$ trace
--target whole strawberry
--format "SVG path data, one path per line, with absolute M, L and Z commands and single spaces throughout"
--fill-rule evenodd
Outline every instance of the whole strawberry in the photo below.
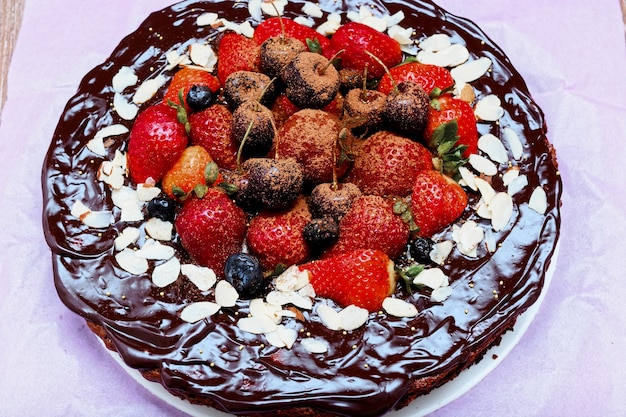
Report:
M 468 158 L 470 154 L 477 153 L 478 149 L 478 133 L 475 114 L 471 106 L 466 102 L 447 94 L 434 99 L 431 103 L 431 109 L 429 113 L 428 122 L 423 134 L 427 144 L 430 143 L 434 131 L 440 126 L 449 121 L 456 119 L 458 127 L 457 135 L 459 136 L 457 145 L 463 145 L 467 147 L 462 154 L 463 158 Z
M 187 95 L 193 86 L 205 86 L 209 88 L 212 94 L 216 94 L 219 90 L 220 86 L 220 82 L 215 76 L 208 72 L 190 67 L 184 67 L 175 73 L 169 85 L 164 97 L 164 101 L 166 104 L 171 101 L 179 105 L 179 96 L 182 90 L 182 95 L 186 110 L 189 112 L 191 109 L 187 102 Z
M 468 196 L 458 183 L 436 170 L 427 170 L 421 172 L 417 175 L 411 196 L 411 202 L 410 206 L 414 221 L 418 228 L 418 235 L 422 237 L 429 237 L 449 225 L 461 216 L 468 203 Z
M 282 17 L 271 17 L 261 22 L 256 28 L 252 39 L 259 45 L 263 44 L 268 38 L 283 36 L 290 38 L 294 38 L 305 44 L 308 44 L 307 40 L 316 42 L 320 51 L 327 50 L 330 40 L 313 29 L 298 23 L 291 19 Z
M 341 67 L 363 73 L 366 67 L 368 71 L 368 79 L 379 78 L 385 73 L 384 67 L 369 54 L 373 55 L 388 68 L 392 67 L 400 63 L 402 59 L 402 52 L 399 43 L 389 36 L 361 23 L 355 22 L 348 22 L 340 27 L 331 38 L 330 47 L 324 51 L 324 55 L 329 58 L 341 51 Z
M 409 227 L 399 216 L 394 213 L 393 204 L 391 200 L 379 196 L 365 195 L 355 200 L 339 224 L 340 231 L 338 240 L 323 256 L 328 257 L 355 249 L 375 249 L 383 252 L 393 259 L 399 257 L 405 248 L 409 238 Z
M 420 170 L 432 169 L 432 156 L 429 150 L 422 145 L 403 136 L 387 131 L 381 131 L 372 135 L 356 148 L 353 167 L 347 176 L 346 180 L 356 184 L 364 194 L 405 196 L 411 193 L 415 177 Z
M 163 176 L 161 188 L 170 198 L 184 200 L 191 192 L 195 190 L 196 194 L 206 192 L 206 187 L 214 185 L 214 183 L 219 182 L 219 172 L 217 166 L 213 161 L 207 151 L 201 146 L 188 146 L 183 152 L 180 158 L 168 172 Z
M 288 266 L 306 261 L 309 257 L 310 252 L 303 236 L 304 227 L 312 219 L 304 199 L 298 199 L 291 208 L 281 211 L 264 211 L 253 217 L 249 225 L 247 233 L 247 244 L 250 252 L 256 256 L 266 271 L 273 271 L 279 263 Z
M 127 155 L 129 173 L 133 182 L 137 184 L 149 182 L 158 183 L 163 176 L 176 162 L 188 144 L 188 138 L 184 125 L 177 120 L 177 111 L 165 104 L 157 104 L 146 109 L 138 115 L 130 132 Z
M 260 46 L 253 40 L 242 35 L 232 32 L 228 32 L 220 39 L 218 47 L 218 58 L 217 71 L 218 79 L 223 87 L 229 75 L 238 71 L 249 71 L 258 72 L 260 64 Z
M 201 265 L 211 268 L 219 277 L 223 277 L 225 263 L 227 258 L 230 254 L 240 252 L 245 238 L 247 217 L 243 210 L 236 205 L 223 191 L 217 188 L 209 188 L 203 198 L 192 197 L 186 201 L 175 221 L 175 227 L 182 245 L 194 261 Z
M 327 258 L 310 262 L 299 266 L 300 271 L 308 271 L 310 282 L 318 296 L 330 298 L 342 306 L 354 305 L 366 309 L 371 312 L 378 311 L 381 307 L 384 299 L 394 292 L 396 285 L 396 278 L 393 261 L 383 252 L 369 249 L 357 249 Z
M 385 94 L 389 94 L 393 88 L 393 84 L 392 79 L 398 84 L 404 81 L 410 81 L 421 86 L 426 93 L 430 95 L 435 89 L 442 91 L 447 90 L 455 84 L 450 72 L 445 68 L 434 65 L 417 62 L 408 62 L 389 69 L 389 74 L 385 73 L 380 80 L 377 90 Z
M 214 104 L 206 109 L 189 115 L 190 132 L 189 135 L 192 144 L 201 146 L 205 148 L 220 168 L 235 170 L 237 165 L 236 158 L 238 148 L 237 144 L 232 137 L 232 124 L 233 118 L 232 114 L 228 108 L 222 105 Z

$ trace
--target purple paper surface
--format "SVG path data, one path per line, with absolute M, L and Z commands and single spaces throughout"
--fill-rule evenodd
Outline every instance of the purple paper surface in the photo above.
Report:
M 626 49 L 619 0 L 586 0 L 466 1 L 440 0 L 436 2 L 453 13 L 473 20 L 504 50 L 525 79 L 536 101 L 546 114 L 550 139 L 555 147 L 564 184 L 560 256 L 554 277 L 539 312 L 521 341 L 493 372 L 466 394 L 433 414 L 439 416 L 620 416 L 626 411 L 626 279 L 623 272 L 626 230 L 626 146 Z M 40 167 L 63 108 L 86 72 L 106 59 L 115 46 L 151 12 L 170 5 L 168 0 L 133 1 L 27 0 L 22 28 L 9 73 L 8 97 L 0 123 L 0 301 L 0 416 L 181 416 L 185 415 L 146 391 L 116 363 L 87 328 L 84 320 L 70 312 L 60 301 L 53 284 L 50 254 L 41 230 Z

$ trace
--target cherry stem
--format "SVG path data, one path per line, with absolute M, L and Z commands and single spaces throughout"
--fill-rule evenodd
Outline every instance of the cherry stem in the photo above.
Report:
M 389 68 L 376 56 L 370 52 L 366 50 L 365 53 L 375 60 L 378 64 L 382 66 L 386 73 L 389 77 L 392 83 L 394 91 L 398 93 L 398 87 L 396 82 L 390 72 Z
M 333 62 L 339 55 L 344 53 L 346 49 L 342 49 L 333 55 L 326 66 L 319 72 L 320 75 L 324 74 L 327 69 L 333 64 Z
M 243 151 L 243 148 L 247 140 L 255 121 L 251 121 L 242 139 L 238 149 L 236 161 L 237 168 L 237 172 L 242 175 L 241 160 L 242 155 Z

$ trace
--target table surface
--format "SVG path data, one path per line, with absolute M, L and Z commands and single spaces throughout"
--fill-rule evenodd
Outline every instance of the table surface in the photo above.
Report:
M 623 243 L 626 232 L 626 194 L 615 191 L 624 189 L 626 147 L 613 145 L 626 133 L 626 52 L 618 2 L 625 11 L 626 0 L 597 0 L 591 19 L 587 0 L 476 1 L 434 0 L 445 8 L 475 21 L 502 46 L 528 82 L 550 125 L 549 136 L 556 147 L 564 184 L 560 254 L 555 275 L 539 314 L 518 346 L 485 380 L 459 399 L 434 413 L 432 417 L 539 416 L 623 416 L 626 409 L 626 317 L 623 313 L 626 288 L 623 271 Z M 102 61 L 122 37 L 134 28 L 148 12 L 174 0 L 110 0 L 106 2 L 75 0 L 0 0 L 0 101 L 3 105 L 0 127 L 0 267 L 0 415 L 88 416 L 92 417 L 152 415 L 185 416 L 145 391 L 117 366 L 86 328 L 83 320 L 68 312 L 56 296 L 51 277 L 50 254 L 41 234 L 41 164 L 61 110 L 86 71 Z

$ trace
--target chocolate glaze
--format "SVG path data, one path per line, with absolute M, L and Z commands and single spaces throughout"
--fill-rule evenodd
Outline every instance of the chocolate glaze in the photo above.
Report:
M 547 140 L 543 114 L 531 98 L 526 85 L 505 55 L 475 24 L 445 12 L 427 0 L 397 0 L 386 2 L 374 1 L 378 9 L 394 13 L 401 10 L 407 15 L 402 25 L 415 27 L 417 39 L 436 33 L 448 33 L 455 42 L 465 43 L 474 56 L 487 56 L 493 60 L 493 71 L 473 84 L 483 94 L 494 93 L 501 97 L 506 113 L 498 124 L 479 123 L 479 132 L 500 135 L 501 127 L 513 127 L 524 144 L 524 159 L 516 163 L 530 184 L 514 197 L 515 211 L 508 227 L 496 235 L 501 247 L 489 255 L 483 247 L 477 259 L 469 259 L 455 251 L 443 269 L 451 277 L 452 295 L 443 303 L 431 303 L 427 293 L 412 296 L 421 313 L 413 319 L 401 319 L 373 313 L 366 327 L 344 334 L 326 329 L 315 315 L 305 312 L 306 322 L 289 321 L 287 325 L 324 338 L 331 343 L 327 354 L 310 354 L 298 343 L 290 350 L 263 345 L 264 338 L 239 331 L 233 323 L 248 310 L 246 301 L 192 325 L 177 317 L 184 304 L 207 297 L 182 279 L 163 289 L 154 287 L 148 275 L 132 276 L 115 265 L 112 242 L 124 225 L 117 223 L 106 229 L 91 230 L 70 215 L 70 207 L 77 198 L 93 208 L 108 209 L 117 214 L 106 186 L 95 178 L 101 160 L 86 149 L 86 144 L 100 128 L 118 122 L 130 127 L 132 122 L 121 120 L 111 108 L 113 96 L 111 80 L 122 65 L 131 65 L 141 80 L 165 73 L 165 51 L 216 36 L 212 28 L 195 26 L 196 16 L 211 10 L 234 22 L 249 18 L 246 4 L 227 1 L 185 1 L 153 14 L 133 33 L 124 39 L 108 59 L 85 76 L 75 95 L 68 103 L 55 131 L 42 173 L 44 205 L 43 228 L 52 253 L 55 284 L 61 299 L 71 310 L 102 327 L 127 364 L 145 371 L 159 368 L 163 384 L 175 394 L 241 414 L 302 406 L 344 415 L 379 416 L 396 406 L 408 394 L 420 394 L 431 388 L 409 392 L 412 381 L 432 377 L 442 383 L 451 378 L 511 326 L 517 316 L 537 300 L 559 235 L 561 183 L 553 150 Z M 531 191 L 540 184 L 546 190 L 549 206 L 546 215 L 539 215 L 527 206 Z M 360 3 L 353 0 L 320 2 L 325 12 L 355 9 Z M 109 150 L 109 160 L 116 149 L 126 150 L 125 136 L 119 136 Z M 298 15 L 302 5 L 294 0 L 287 7 L 286 16 Z M 504 189 L 497 175 L 492 181 L 496 190 Z M 476 219 L 469 208 L 464 217 Z M 180 258 L 186 257 L 176 246 Z

